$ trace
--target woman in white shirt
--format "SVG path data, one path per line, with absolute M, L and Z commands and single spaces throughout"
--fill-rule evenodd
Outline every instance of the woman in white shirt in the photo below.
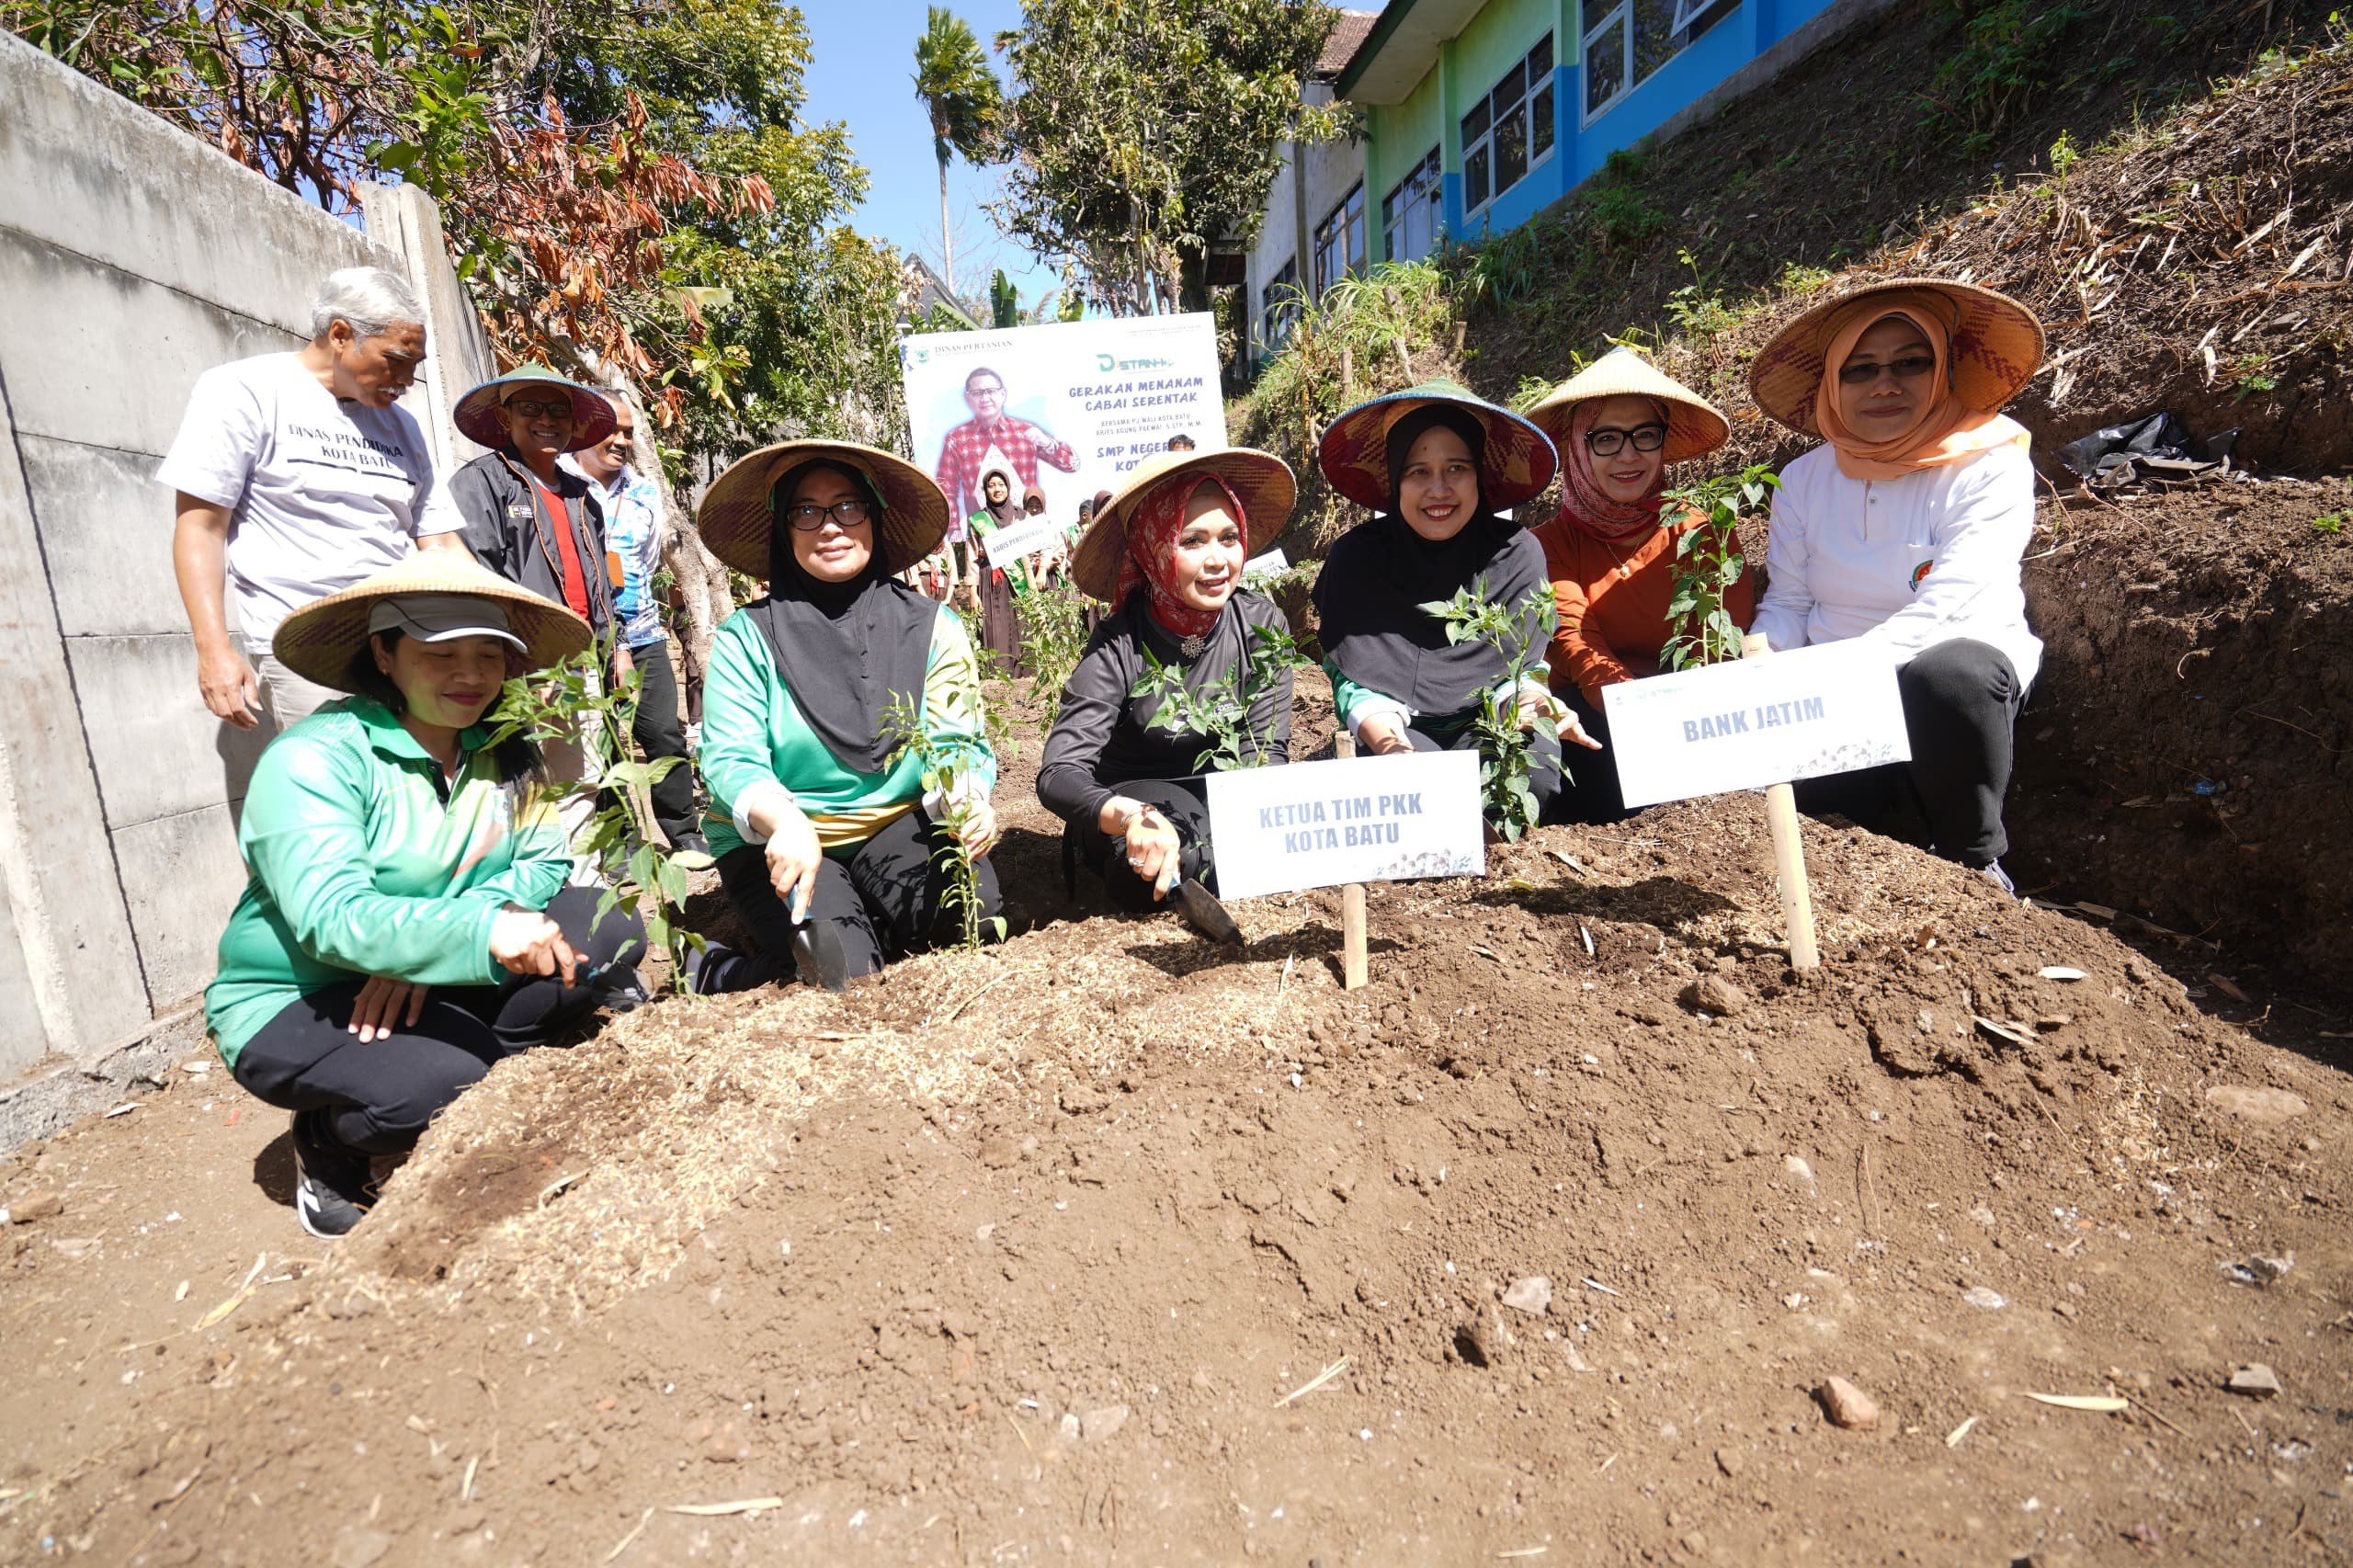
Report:
M 2036 370 L 2044 349 L 2041 326 L 2024 306 L 1987 289 L 1934 279 L 1893 279 L 1813 308 L 1785 326 L 1753 362 L 1750 388 L 1760 408 L 1789 427 L 1824 440 L 1787 467 L 1773 509 L 1768 559 L 1768 585 L 1754 625 L 1776 651 L 1858 637 L 1883 644 L 1895 659 L 1913 759 L 1903 767 L 1928 822 L 1936 850 L 2015 892 L 1998 859 L 2007 846 L 2001 809 L 2012 766 L 2013 727 L 2039 670 L 2041 644 L 2027 626 L 2019 565 L 2033 526 L 2033 476 L 2025 428 L 1999 413 Z M 1801 801 L 1857 814 L 1858 786 L 1893 781 L 1848 776 L 1801 787 Z

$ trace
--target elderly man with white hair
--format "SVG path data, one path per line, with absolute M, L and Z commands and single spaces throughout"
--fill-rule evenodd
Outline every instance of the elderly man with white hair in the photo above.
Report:
M 394 403 L 412 383 L 426 353 L 424 308 L 406 281 L 379 267 L 348 267 L 329 274 L 313 303 L 308 346 L 217 366 L 198 378 L 177 436 L 155 476 L 176 493 L 175 571 L 195 639 L 200 692 L 210 711 L 240 729 L 256 728 L 265 704 L 281 731 L 340 695 L 287 670 L 270 652 L 278 625 L 295 608 L 381 572 L 421 548 L 463 550 L 451 516 L 426 517 L 426 503 L 440 481 L 418 421 Z M 234 601 L 241 650 L 227 628 L 223 577 Z

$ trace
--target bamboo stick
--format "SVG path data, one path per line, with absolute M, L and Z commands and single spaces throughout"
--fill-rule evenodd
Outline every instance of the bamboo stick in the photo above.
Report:
M 1365 889 L 1361 883 L 1348 883 L 1342 887 L 1343 946 L 1342 981 L 1344 991 L 1362 988 L 1368 982 L 1368 962 Z M 1352 759 L 1356 754 L 1355 741 L 1344 723 L 1335 736 L 1336 756 L 1342 759 Z
M 1792 785 L 1785 782 L 1769 786 L 1767 790 L 1768 812 L 1792 969 L 1802 971 L 1819 968 L 1820 961 L 1813 913 Z M 1743 638 L 1741 652 L 1744 659 L 1764 656 L 1769 652 L 1765 636 L 1752 633 Z

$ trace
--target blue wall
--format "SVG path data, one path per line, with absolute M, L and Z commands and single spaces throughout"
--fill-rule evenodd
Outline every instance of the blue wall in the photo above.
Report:
M 1581 38 L 1574 47 L 1555 47 L 1559 61 L 1554 69 L 1556 132 L 1552 155 L 1481 212 L 1475 227 L 1465 228 L 1460 173 L 1447 172 L 1442 184 L 1446 233 L 1455 240 L 1474 242 L 1485 233 L 1512 229 L 1552 204 L 1601 168 L 1611 153 L 1633 145 L 1827 7 L 1831 0 L 1741 0 L 1728 15 L 1623 97 L 1589 126 L 1579 127 L 1583 97 Z M 1443 132 L 1452 143 L 1459 129 L 1449 124 Z

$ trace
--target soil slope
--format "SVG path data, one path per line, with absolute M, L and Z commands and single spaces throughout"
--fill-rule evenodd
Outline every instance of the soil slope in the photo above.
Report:
M 995 950 L 915 960 L 850 993 L 661 1002 L 574 1048 L 505 1064 L 438 1124 L 365 1227 L 339 1249 L 302 1244 L 281 1210 L 257 1213 L 209 1074 L 21 1161 L 0 1197 L 63 1189 L 66 1213 L 17 1229 L 0 1293 L 1 1557 L 61 1551 L 134 1562 L 1881 1562 L 1890 1561 L 2275 1561 L 2353 1548 L 2341 1485 L 2353 1400 L 2346 1079 L 2202 1013 L 2177 981 L 2086 923 L 1997 899 L 1981 881 L 1882 838 L 1808 828 L 1829 962 L 1803 984 L 1784 968 L 1759 806 L 1742 796 L 1496 851 L 1486 880 L 1373 890 L 1373 984 L 1353 994 L 1336 984 L 1336 902 L 1322 893 L 1243 904 L 1247 950 L 1217 954 L 1170 922 L 1053 918 Z M 1812 1392 L 1837 1375 L 1878 1403 L 1875 1429 L 1832 1427 Z M 2263 1400 L 2222 1387 L 2243 1364 L 2265 1363 L 2286 1392 Z M 2127 1399 L 2117 1415 L 2037 1403 L 2034 1393 Z

